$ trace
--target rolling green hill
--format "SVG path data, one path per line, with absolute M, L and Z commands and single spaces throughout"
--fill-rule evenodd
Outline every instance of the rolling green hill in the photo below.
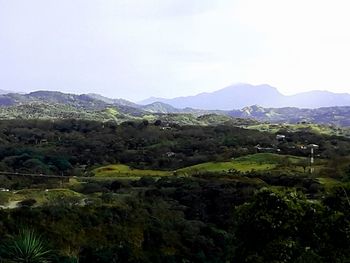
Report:
M 97 168 L 92 171 L 95 177 L 129 178 L 147 176 L 157 177 L 173 175 L 186 176 L 204 173 L 208 172 L 213 173 L 229 172 L 234 170 L 239 172 L 262 171 L 270 171 L 283 168 L 286 172 L 291 171 L 296 171 L 303 172 L 302 162 L 307 162 L 307 158 L 288 155 L 281 155 L 270 153 L 256 153 L 258 154 L 249 155 L 223 162 L 207 162 L 187 167 L 173 171 L 147 170 L 137 169 L 132 168 L 129 166 L 121 164 L 116 164 L 104 166 Z M 322 166 L 322 164 L 317 164 L 318 168 Z
M 304 124 L 314 124 L 329 125 L 337 127 L 350 127 L 350 107 L 332 107 L 313 109 L 302 109 L 289 107 L 281 108 L 264 108 L 256 105 L 237 110 L 227 111 L 194 109 L 190 108 L 179 109 L 165 103 L 160 102 L 156 102 L 146 105 L 141 105 L 121 99 L 112 99 L 101 96 L 97 94 L 84 94 L 80 95 L 51 91 L 38 91 L 26 94 L 12 93 L 0 95 L 0 119 L 13 119 L 17 118 L 28 119 L 49 119 L 60 118 L 67 119 L 71 118 L 80 119 L 123 122 L 129 120 L 137 120 L 146 119 L 152 121 L 158 119 L 183 125 L 214 125 L 226 123 L 230 123 L 234 125 L 239 125 L 235 119 L 246 120 L 250 123 L 244 123 L 240 125 L 253 125 L 257 122 Z M 110 114 L 109 109 L 113 109 L 115 114 Z
M 153 170 L 149 170 L 135 169 L 127 165 L 119 164 L 111 164 L 113 165 L 109 165 L 97 168 L 92 171 L 95 177 L 116 177 L 114 178 L 138 177 L 149 176 L 154 177 L 167 176 L 172 174 L 173 173 L 167 171 Z
M 348 116 L 350 116 L 350 106 L 338 107 L 328 107 L 313 109 L 304 109 L 292 107 L 278 108 L 265 108 L 255 105 L 254 106 L 246 107 L 240 110 L 234 110 L 227 113 L 233 117 L 247 118 L 251 118 L 260 121 L 266 121 L 276 123 L 282 123 L 284 122 L 289 123 L 312 123 L 350 127 L 350 120 Z
M 268 153 L 257 153 L 259 154 L 250 155 L 234 159 L 230 161 L 222 162 L 209 162 L 196 165 L 177 170 L 177 174 L 188 174 L 208 172 L 227 172 L 231 170 L 236 170 L 240 172 L 248 172 L 254 170 L 258 171 L 265 170 L 273 170 L 279 165 L 286 161 L 294 165 L 298 165 L 296 164 L 305 158 L 300 157 L 290 156 L 285 156 L 276 154 Z

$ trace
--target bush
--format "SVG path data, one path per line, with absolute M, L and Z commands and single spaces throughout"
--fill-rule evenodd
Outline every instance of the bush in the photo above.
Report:
M 38 202 L 34 199 L 26 199 L 22 201 L 17 204 L 21 207 L 31 207 Z
M 108 189 L 101 184 L 93 182 L 90 182 L 83 185 L 81 190 L 80 191 L 81 193 L 86 194 L 90 194 L 98 192 L 108 192 Z
M 4 257 L 14 262 L 21 263 L 44 263 L 48 262 L 49 256 L 51 251 L 47 249 L 44 242 L 42 238 L 35 233 L 34 231 L 30 230 L 22 230 L 19 235 L 10 240 L 6 246 L 6 253 Z

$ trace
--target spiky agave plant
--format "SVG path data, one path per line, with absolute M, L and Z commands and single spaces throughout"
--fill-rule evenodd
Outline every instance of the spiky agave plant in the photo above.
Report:
M 6 247 L 8 257 L 11 261 L 21 263 L 44 263 L 49 262 L 48 259 L 51 252 L 49 249 L 47 249 L 42 238 L 38 235 L 32 230 L 24 230 L 20 231 L 19 235 L 11 240 Z

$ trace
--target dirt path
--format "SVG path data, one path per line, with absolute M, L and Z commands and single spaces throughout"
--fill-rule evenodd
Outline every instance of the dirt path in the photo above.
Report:
M 18 207 L 18 203 L 21 201 L 10 201 L 5 205 L 0 205 L 0 208 L 3 209 L 13 209 Z

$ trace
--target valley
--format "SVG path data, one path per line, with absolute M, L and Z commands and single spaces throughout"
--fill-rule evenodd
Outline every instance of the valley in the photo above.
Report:
M 0 263 L 350 263 L 350 75 L 348 71 L 350 58 L 349 1 L 339 0 L 328 1 L 190 0 L 136 0 L 20 1 L 0 0 Z
M 201 125 L 182 125 L 166 115 L 167 119 L 129 119 L 124 122 L 61 118 L 43 119 L 9 119 L 0 121 L 0 171 L 0 213 L 3 231 L 11 232 L 15 225 L 29 225 L 48 239 L 47 247 L 55 247 L 56 251 L 50 255 L 52 262 L 89 262 L 106 258 L 105 262 L 115 259 L 136 262 L 168 262 L 187 259 L 197 263 L 204 258 L 209 262 L 235 260 L 239 262 L 256 253 L 264 260 L 271 257 L 273 251 L 268 247 L 273 244 L 283 245 L 279 240 L 293 233 L 299 246 L 305 243 L 312 248 L 313 254 L 304 253 L 304 248 L 295 248 L 295 258 L 303 260 L 311 256 L 325 261 L 348 257 L 347 237 L 339 236 L 344 244 L 338 245 L 339 235 L 345 235 L 347 225 L 350 185 L 350 138 L 346 136 L 345 128 L 312 124 L 268 124 L 246 119 L 233 119 L 229 122 Z M 315 245 L 313 235 L 319 236 L 334 231 L 334 223 L 340 231 L 336 238 L 330 236 L 322 240 L 322 245 Z M 250 247 L 256 235 L 263 240 L 265 245 L 233 253 L 232 244 L 242 249 Z M 318 144 L 314 156 L 315 160 L 311 164 L 310 145 Z M 303 229 L 307 227 L 313 236 L 304 237 Z M 197 246 L 196 250 L 187 250 L 187 246 Z M 256 227 L 260 224 L 267 224 L 266 228 Z M 273 229 L 276 236 L 268 237 Z M 117 111 L 109 110 L 113 115 Z

